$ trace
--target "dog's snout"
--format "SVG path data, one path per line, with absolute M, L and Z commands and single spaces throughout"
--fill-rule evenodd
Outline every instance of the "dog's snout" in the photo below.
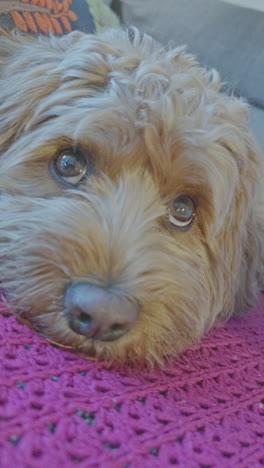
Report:
M 76 333 L 94 339 L 104 341 L 113 341 L 120 337 L 131 329 L 137 318 L 138 314 L 138 304 L 134 301 L 129 300 L 110 291 L 109 289 L 89 283 L 72 283 L 67 289 L 64 298 L 64 313 L 68 321 L 69 327 Z

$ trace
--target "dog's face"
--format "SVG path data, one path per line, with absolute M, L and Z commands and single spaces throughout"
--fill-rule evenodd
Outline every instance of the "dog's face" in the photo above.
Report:
M 259 273 L 262 254 L 258 222 L 256 218 L 254 193 L 260 162 L 253 142 L 246 129 L 246 108 L 242 102 L 219 93 L 220 83 L 217 75 L 198 67 L 192 57 L 186 55 L 182 49 L 164 50 L 148 36 L 142 36 L 135 30 L 131 39 L 127 32 L 113 31 L 95 37 L 73 32 L 68 37 L 46 39 L 0 38 L 0 54 L 2 58 L 0 115 L 1 119 L 0 228 L 0 277 L 11 309 L 22 319 L 27 321 L 53 341 L 87 354 L 114 360 L 158 362 L 196 340 L 221 316 L 227 316 L 242 305 L 246 308 L 253 304 L 260 287 Z

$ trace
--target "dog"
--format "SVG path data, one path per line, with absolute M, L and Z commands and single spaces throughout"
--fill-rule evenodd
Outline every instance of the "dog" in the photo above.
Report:
M 95 35 L 73 32 L 62 37 L 32 37 L 15 34 L 2 34 L 0 41 L 1 73 L 1 94 L 0 253 L 0 275 L 6 302 L 16 316 L 52 341 L 84 355 L 112 362 L 160 364 L 200 339 L 216 322 L 225 320 L 233 314 L 248 311 L 256 303 L 264 282 L 264 184 L 262 155 L 248 129 L 248 107 L 243 100 L 220 92 L 222 85 L 217 71 L 204 69 L 182 48 L 163 47 L 150 37 L 130 27 L 127 31 L 116 29 Z

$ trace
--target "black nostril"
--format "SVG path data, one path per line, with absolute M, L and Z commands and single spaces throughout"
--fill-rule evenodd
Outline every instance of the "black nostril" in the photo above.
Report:
M 65 311 L 69 324 L 72 330 L 79 334 L 87 334 L 92 326 L 92 319 L 90 315 L 81 311 L 74 309 L 74 311 Z
M 78 320 L 83 323 L 87 324 L 92 322 L 92 319 L 90 315 L 83 312 L 80 312 L 77 316 Z
M 117 323 L 113 324 L 111 327 L 110 325 L 110 330 L 113 332 L 122 332 L 124 327 L 120 324 Z

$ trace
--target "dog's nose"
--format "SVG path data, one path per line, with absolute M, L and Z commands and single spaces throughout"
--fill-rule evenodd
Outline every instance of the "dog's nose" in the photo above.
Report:
M 67 289 L 64 298 L 64 313 L 72 330 L 78 334 L 101 341 L 113 341 L 125 334 L 132 327 L 136 320 L 138 315 L 138 304 L 125 298 L 120 297 L 112 292 L 108 289 L 89 283 L 72 283 Z

